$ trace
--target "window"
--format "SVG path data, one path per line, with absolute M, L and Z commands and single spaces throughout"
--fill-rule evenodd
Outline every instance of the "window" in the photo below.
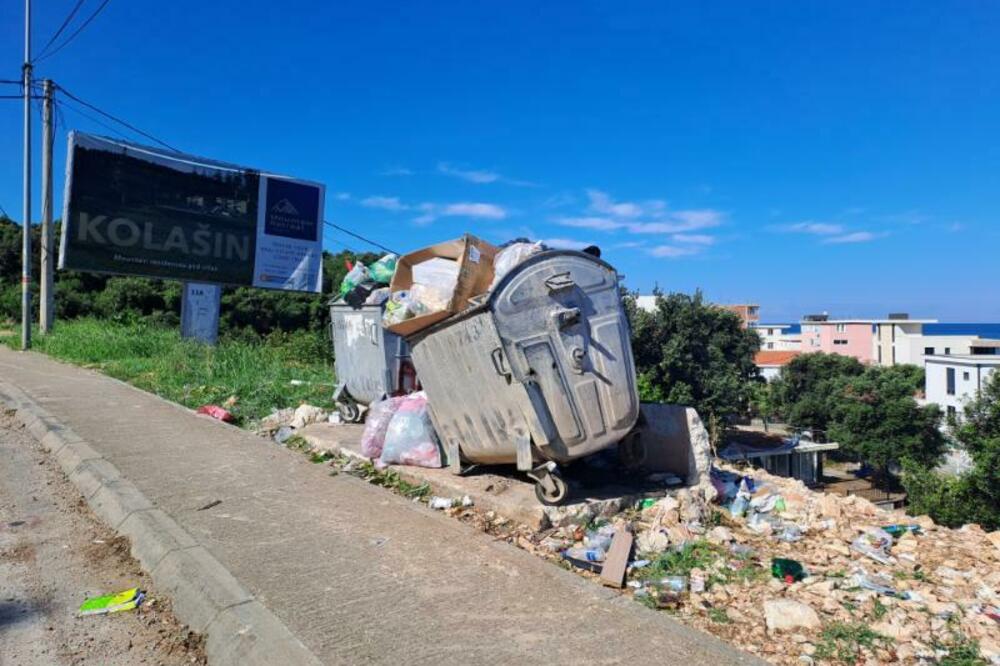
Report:
M 956 407 L 948 405 L 947 408 L 947 417 L 949 421 L 955 420 L 957 416 L 957 412 Z
M 848 341 L 845 339 L 835 339 L 833 342 L 834 345 L 847 345 Z
M 944 355 L 950 355 L 951 353 L 951 348 L 949 347 L 945 347 L 944 350 Z
M 964 371 L 963 374 L 963 380 L 965 381 L 969 381 L 970 379 L 970 374 L 968 371 Z
M 767 349 L 769 350 L 773 350 L 774 348 L 774 343 L 772 342 L 768 342 L 767 345 Z
M 846 331 L 846 324 L 836 324 L 836 332 L 841 333 L 847 332 Z
M 924 350 L 924 355 L 934 355 L 935 353 L 935 348 L 933 347 L 925 347 Z
M 947 368 L 946 373 L 947 395 L 955 395 L 956 391 L 956 372 L 954 368 Z

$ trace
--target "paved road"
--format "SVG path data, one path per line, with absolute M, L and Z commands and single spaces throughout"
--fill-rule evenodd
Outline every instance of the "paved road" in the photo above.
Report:
M 95 520 L 75 489 L 41 449 L 37 442 L 0 409 L 0 666 L 48 666 L 54 664 L 97 664 L 106 665 L 147 664 L 178 665 L 205 662 L 198 637 L 190 637 L 170 614 L 168 601 L 159 596 L 128 554 L 128 545 Z M 84 597 L 138 586 L 148 589 L 152 603 L 136 611 L 101 617 L 76 618 L 75 612 Z
M 96 450 L 215 557 L 323 663 L 492 664 L 677 664 L 762 663 L 722 642 L 509 545 L 497 542 L 468 526 L 348 475 L 330 476 L 325 466 L 312 465 L 302 456 L 92 372 L 51 361 L 43 356 L 0 349 L 0 379 L 19 386 Z M 197 510 L 218 500 L 210 510 Z

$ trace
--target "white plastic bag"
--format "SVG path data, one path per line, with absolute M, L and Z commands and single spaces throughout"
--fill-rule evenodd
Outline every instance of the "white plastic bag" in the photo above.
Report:
M 440 289 L 449 293 L 453 292 L 457 284 L 459 272 L 459 265 L 457 261 L 440 257 L 436 257 L 412 266 L 412 282 Z
M 494 263 L 494 278 L 490 288 L 492 290 L 501 280 L 505 275 L 518 265 L 534 254 L 541 251 L 545 248 L 541 242 L 530 243 L 526 242 L 515 242 L 499 251 L 496 256 Z
M 400 464 L 436 468 L 442 467 L 441 451 L 437 436 L 431 423 L 425 393 L 421 391 L 397 399 L 400 401 L 390 422 L 385 437 L 380 459 L 381 465 Z

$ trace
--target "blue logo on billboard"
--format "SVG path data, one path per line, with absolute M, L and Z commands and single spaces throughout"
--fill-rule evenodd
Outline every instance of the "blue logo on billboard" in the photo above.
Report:
M 268 178 L 266 194 L 265 234 L 309 241 L 316 241 L 319 222 L 319 206 L 320 190 L 315 186 L 283 180 Z

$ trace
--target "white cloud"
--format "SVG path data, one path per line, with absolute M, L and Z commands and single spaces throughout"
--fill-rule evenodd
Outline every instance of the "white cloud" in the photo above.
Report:
M 374 208 L 396 212 L 408 210 L 410 207 L 402 203 L 398 197 L 378 196 L 372 196 L 366 198 L 361 201 L 361 205 L 370 208 Z
M 494 171 L 482 169 L 465 169 L 454 166 L 446 162 L 441 162 L 436 166 L 439 173 L 477 184 L 485 184 L 501 182 L 510 185 L 521 187 L 539 187 L 536 183 L 506 177 Z
M 487 203 L 461 202 L 445 205 L 439 214 L 443 216 L 460 216 L 495 220 L 507 218 L 507 213 L 505 209 L 499 205 Z
M 575 239 L 557 238 L 540 239 L 544 245 L 554 248 L 563 249 L 582 250 L 587 247 L 594 245 L 594 243 L 574 240 Z
M 649 249 L 648 253 L 654 257 L 667 258 L 678 258 L 683 256 L 687 256 L 699 253 L 701 248 L 694 247 L 680 247 L 673 245 L 660 245 Z
M 562 226 L 608 231 L 625 230 L 633 234 L 664 234 L 679 233 L 717 226 L 722 222 L 723 214 L 712 210 L 692 210 L 688 211 L 673 211 L 665 214 L 665 221 L 644 222 L 621 220 L 610 217 L 565 217 L 556 219 L 556 223 Z
M 478 219 L 500 220 L 507 218 L 508 214 L 507 210 L 497 204 L 477 202 L 460 202 L 449 204 L 437 204 L 426 202 L 419 205 L 417 208 L 422 214 L 412 220 L 416 225 L 426 225 L 441 217 L 466 217 Z
M 674 242 L 698 245 L 711 245 L 715 243 L 715 238 L 709 235 L 695 234 L 675 234 L 671 237 Z
M 492 183 L 500 180 L 501 176 L 497 173 L 491 171 L 481 170 L 465 170 L 453 167 L 446 162 L 438 163 L 438 171 L 443 174 L 453 176 L 469 182 L 481 184 Z
M 806 221 L 781 227 L 780 230 L 797 233 L 802 233 L 816 235 L 835 235 L 844 233 L 844 227 L 839 224 L 827 223 L 810 221 Z
M 840 244 L 863 243 L 878 239 L 884 237 L 889 234 L 884 232 L 878 233 L 867 231 L 858 231 L 828 238 L 823 241 L 826 244 Z
M 592 212 L 622 218 L 635 218 L 643 215 L 645 211 L 644 207 L 640 204 L 632 202 L 614 202 L 608 194 L 602 191 L 594 189 L 589 189 L 587 194 L 590 201 L 589 208 Z M 665 202 L 655 202 L 661 204 Z
M 335 194 L 335 198 L 340 201 L 347 201 L 351 199 L 350 193 L 346 192 L 339 192 Z

